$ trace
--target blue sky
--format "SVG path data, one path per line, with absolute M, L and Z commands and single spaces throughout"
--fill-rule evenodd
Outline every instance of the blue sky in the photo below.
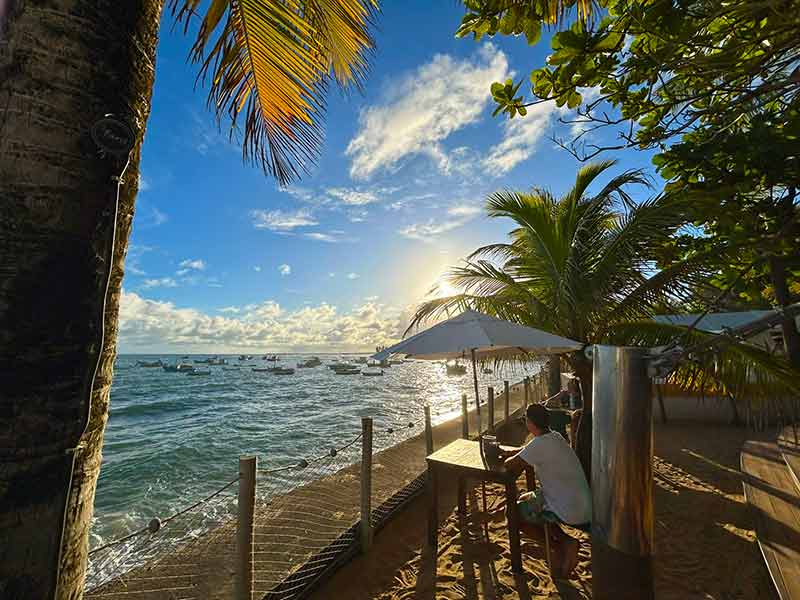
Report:
M 556 119 L 567 114 L 550 105 L 536 106 L 525 119 L 491 118 L 490 83 L 512 75 L 520 78 L 542 64 L 550 49 L 547 38 L 532 48 L 520 37 L 477 42 L 453 37 L 463 11 L 456 2 L 384 1 L 370 75 L 362 93 L 333 91 L 329 98 L 323 154 L 313 173 L 284 190 L 255 167 L 243 165 L 239 146 L 230 143 L 205 107 L 205 90 L 194 90 L 195 67 L 185 61 L 191 41 L 165 19 L 158 55 L 156 82 L 141 164 L 141 184 L 124 282 L 120 329 L 120 352 L 370 351 L 377 343 L 391 342 L 401 333 L 411 309 L 445 270 L 479 245 L 503 239 L 511 223 L 487 219 L 480 208 L 487 193 L 501 188 L 524 189 L 537 184 L 561 193 L 568 188 L 580 163 L 549 140 L 552 135 L 568 138 L 573 130 Z M 648 157 L 634 151 L 606 155 L 620 160 L 620 168 L 651 168 Z

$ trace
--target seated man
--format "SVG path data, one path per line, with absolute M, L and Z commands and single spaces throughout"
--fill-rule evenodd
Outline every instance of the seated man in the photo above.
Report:
M 520 529 L 532 537 L 543 540 L 545 520 L 549 523 L 552 536 L 553 563 L 552 567 L 556 576 L 568 577 L 577 565 L 579 543 L 560 528 L 558 520 L 570 525 L 583 525 L 591 521 L 591 494 L 581 465 L 576 455 L 562 436 L 556 432 L 550 430 L 548 410 L 543 405 L 534 404 L 527 407 L 526 420 L 528 430 L 534 438 L 522 448 L 504 452 L 506 469 L 514 473 L 521 473 L 528 464 L 534 467 L 542 489 L 521 495 L 518 505 L 521 520 Z

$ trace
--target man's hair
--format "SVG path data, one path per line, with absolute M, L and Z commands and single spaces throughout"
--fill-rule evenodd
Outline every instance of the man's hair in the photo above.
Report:
M 539 404 L 530 404 L 526 410 L 526 416 L 538 429 L 543 430 L 549 429 L 549 414 L 546 408 Z

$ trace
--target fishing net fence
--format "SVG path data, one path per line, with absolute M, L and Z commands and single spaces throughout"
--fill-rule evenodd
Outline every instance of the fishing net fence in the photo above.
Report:
M 307 596 L 325 577 L 362 550 L 393 516 L 424 490 L 425 458 L 431 450 L 465 435 L 472 438 L 490 429 L 490 391 L 485 390 L 479 418 L 474 401 L 462 398 L 452 406 L 441 407 L 431 415 L 427 407 L 417 418 L 402 422 L 362 418 L 361 432 L 342 437 L 342 441 L 305 459 L 288 461 L 268 454 L 252 461 L 252 476 L 241 473 L 216 491 L 169 516 L 154 519 L 132 534 L 91 550 L 85 597 L 89 599 L 178 600 L 224 598 L 278 600 L 296 600 Z M 508 384 L 508 403 L 503 389 L 494 395 L 494 422 L 497 426 L 520 416 L 525 404 L 539 401 L 546 395 L 545 378 L 542 372 L 524 382 Z M 462 416 L 432 427 L 431 418 L 456 413 Z M 362 521 L 369 523 L 366 534 Z

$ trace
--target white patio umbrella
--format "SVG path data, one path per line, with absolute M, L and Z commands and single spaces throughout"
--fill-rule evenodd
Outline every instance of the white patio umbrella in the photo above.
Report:
M 516 324 L 472 310 L 468 310 L 456 316 L 435 325 L 373 355 L 374 359 L 381 360 L 391 355 L 398 354 L 413 358 L 432 360 L 471 358 L 477 408 L 480 412 L 476 363 L 478 359 L 495 358 L 509 358 L 521 355 L 543 355 L 560 354 L 582 349 L 581 343 L 537 329 Z

